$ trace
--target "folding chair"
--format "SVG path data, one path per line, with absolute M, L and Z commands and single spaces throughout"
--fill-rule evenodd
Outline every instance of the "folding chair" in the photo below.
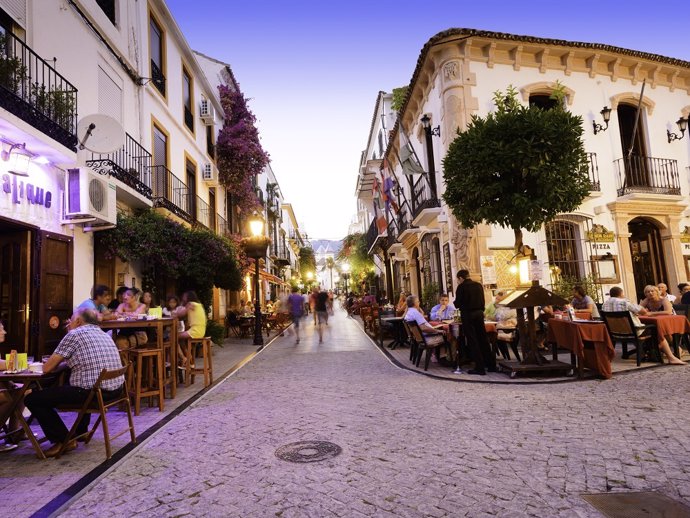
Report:
M 643 327 L 635 327 L 630 311 L 604 312 L 600 312 L 610 336 L 613 342 L 620 341 L 622 345 L 622 358 L 627 359 L 629 355 L 627 348 L 627 343 L 633 343 L 635 347 L 637 366 L 640 366 L 643 353 L 646 352 L 655 357 L 659 363 L 664 363 L 658 347 L 655 330 L 657 326 L 651 325 L 646 325 Z
M 103 422 L 103 431 L 107 459 L 112 458 L 111 440 L 123 435 L 129 431 L 131 442 L 136 444 L 136 437 L 134 428 L 130 402 L 126 388 L 126 381 L 122 386 L 120 395 L 106 403 L 103 397 L 101 385 L 105 381 L 114 379 L 120 376 L 126 376 L 130 366 L 129 364 L 119 369 L 113 370 L 103 369 L 84 402 L 81 406 L 71 405 L 62 405 L 55 408 L 62 412 L 74 411 L 79 413 L 56 457 L 59 458 L 64 452 L 69 442 L 84 437 L 85 444 L 89 443 L 100 423 Z M 127 412 L 129 427 L 111 437 L 106 417 L 107 409 L 117 405 L 124 405 Z M 81 420 L 86 414 L 99 414 L 98 418 L 92 429 L 82 434 L 76 435 L 76 430 Z

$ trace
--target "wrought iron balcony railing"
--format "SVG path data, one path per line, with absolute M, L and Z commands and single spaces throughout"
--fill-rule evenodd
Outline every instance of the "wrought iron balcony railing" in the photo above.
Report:
M 420 176 L 414 184 L 413 187 L 413 197 L 412 201 L 413 209 L 413 217 L 415 218 L 425 209 L 441 207 L 440 201 L 435 194 L 432 194 L 431 189 L 425 176 Z
M 132 136 L 127 133 L 124 146 L 118 151 L 107 154 L 91 153 L 91 159 L 86 161 L 86 164 L 99 173 L 104 175 L 108 175 L 116 178 L 146 197 L 152 199 L 151 176 L 151 154 L 136 141 Z
M 195 222 L 190 209 L 189 190 L 186 184 L 179 179 L 165 166 L 159 165 L 151 167 L 151 183 L 153 200 L 156 207 L 162 207 L 167 209 L 181 218 L 190 223 Z
M 192 213 L 196 218 L 197 223 L 202 225 L 207 228 L 212 230 L 211 223 L 211 208 L 209 204 L 203 200 L 199 196 L 195 196 L 194 205 L 195 206 L 191 207 Z
M 290 264 L 290 259 L 288 251 L 286 246 L 282 242 L 274 243 L 272 242 L 269 250 L 270 256 L 276 265 L 281 266 L 285 266 Z
M 229 226 L 226 219 L 218 214 L 217 217 L 217 227 L 216 234 L 223 236 L 230 236 L 230 231 Z
M 166 79 L 160 67 L 156 64 L 154 60 L 151 60 L 151 80 L 153 85 L 158 89 L 160 93 L 164 96 L 166 95 Z
M 675 159 L 657 158 L 635 155 L 629 158 L 622 158 L 614 161 L 617 173 L 617 192 L 618 196 L 634 193 L 647 193 L 669 195 L 681 195 L 677 163 Z
M 588 169 L 590 185 L 590 191 L 600 191 L 601 189 L 599 179 L 599 173 L 598 166 L 597 157 L 596 153 L 591 152 L 587 153 L 588 157 L 588 161 L 589 167 Z
M 51 66 L 22 41 L 11 33 L 7 32 L 0 36 L 0 106 L 7 110 L 66 147 L 76 152 L 77 140 L 76 134 L 77 114 L 77 89 Z

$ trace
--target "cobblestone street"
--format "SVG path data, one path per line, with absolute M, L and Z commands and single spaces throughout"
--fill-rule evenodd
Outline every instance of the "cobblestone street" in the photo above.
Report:
M 655 489 L 679 501 L 690 502 L 689 421 L 685 405 L 690 369 L 669 367 L 618 376 L 611 380 L 539 385 L 487 385 L 434 380 L 393 366 L 372 344 L 354 320 L 337 310 L 320 346 L 311 319 L 302 321 L 305 334 L 300 345 L 287 333 L 242 369 L 178 416 L 74 501 L 64 516 L 93 516 L 409 516 L 602 516 L 581 498 L 580 493 Z M 303 440 L 327 440 L 342 447 L 342 454 L 325 462 L 298 464 L 278 460 L 274 451 L 282 445 Z

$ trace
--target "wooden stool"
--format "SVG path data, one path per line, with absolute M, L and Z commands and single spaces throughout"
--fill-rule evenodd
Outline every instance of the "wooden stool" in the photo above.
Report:
M 149 398 L 153 396 L 158 396 L 159 408 L 160 412 L 164 410 L 164 383 L 165 374 L 163 356 L 163 350 L 151 348 L 137 348 L 128 350 L 130 358 L 135 364 L 135 377 L 133 394 L 130 390 L 130 397 L 134 397 L 135 415 L 138 416 L 140 412 L 141 398 Z M 142 386 L 144 382 L 144 376 L 146 376 L 146 385 Z M 144 371 L 144 363 L 148 365 Z M 154 367 L 156 372 L 154 377 Z
M 185 380 L 185 386 L 189 386 L 191 381 L 192 385 L 195 380 L 195 374 L 204 374 L 204 386 L 207 387 L 213 382 L 212 365 L 212 353 L 211 348 L 212 344 L 210 336 L 202 338 L 187 338 L 184 349 L 186 359 Z M 195 359 L 198 347 L 201 347 L 203 363 L 203 367 L 196 367 L 195 363 Z

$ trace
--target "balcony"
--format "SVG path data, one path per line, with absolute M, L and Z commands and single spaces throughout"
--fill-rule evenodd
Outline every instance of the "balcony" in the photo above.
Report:
M 152 199 L 151 176 L 151 154 L 138 143 L 132 136 L 127 133 L 124 146 L 118 151 L 107 154 L 92 153 L 90 159 L 86 161 L 86 164 L 100 174 L 114 177 L 148 199 Z
M 151 59 L 151 80 L 153 85 L 158 89 L 160 93 L 164 96 L 166 95 L 166 79 L 160 67 Z
M 587 153 L 588 157 L 588 171 L 590 187 L 590 191 L 597 192 L 601 191 L 599 179 L 599 173 L 598 166 L 597 157 L 596 153 L 589 152 L 591 153 Z
M 201 225 L 202 225 L 208 229 L 213 230 L 211 223 L 212 223 L 212 213 L 210 205 L 203 200 L 199 196 L 195 196 L 194 205 L 191 209 L 192 215 L 196 217 L 196 222 Z
M 0 106 L 26 122 L 59 143 L 76 152 L 77 142 L 76 132 L 77 116 L 77 89 L 23 42 L 10 32 L 0 36 Z
M 622 158 L 614 161 L 617 174 L 617 196 L 636 195 L 674 195 L 678 196 L 681 194 L 677 162 L 676 160 L 661 158 L 657 158 L 635 155 L 628 158 Z
M 382 242 L 387 240 L 387 229 L 382 232 L 378 230 L 376 218 L 374 218 L 371 223 L 367 232 L 366 237 L 366 243 L 369 255 L 373 254 L 376 246 L 387 246 Z
M 428 225 L 440 214 L 441 208 L 440 200 L 432 193 L 425 176 L 420 176 L 413 186 L 412 212 L 413 218 L 412 224 L 416 226 L 424 226 Z
M 271 259 L 276 266 L 286 266 L 290 265 L 290 259 L 288 251 L 286 246 L 282 243 L 276 243 L 272 242 L 269 249 L 269 254 Z
M 189 223 L 194 223 L 193 213 L 190 206 L 189 191 L 188 187 L 165 166 L 159 165 L 151 167 L 151 179 L 152 195 L 155 207 L 161 207 L 166 209 Z

